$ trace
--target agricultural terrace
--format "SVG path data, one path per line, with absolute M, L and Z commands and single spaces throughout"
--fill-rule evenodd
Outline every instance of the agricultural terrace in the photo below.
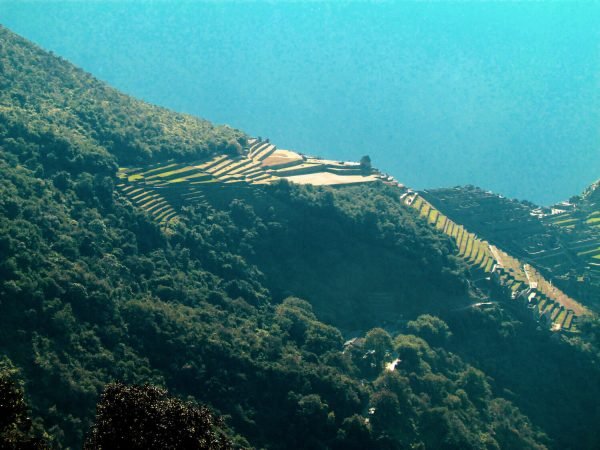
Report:
M 420 215 L 439 230 L 454 239 L 459 250 L 459 254 L 467 263 L 472 269 L 486 273 L 490 273 L 494 265 L 494 259 L 487 242 L 481 240 L 476 235 L 465 230 L 462 226 L 455 223 L 443 214 L 417 193 L 413 193 L 404 197 L 404 203 L 418 211 Z
M 121 191 L 132 203 L 146 212 L 156 221 L 163 226 L 177 219 L 177 213 L 166 199 L 158 193 L 154 192 L 154 191 L 133 185 L 128 185 L 124 183 L 117 184 L 117 186 Z
M 471 186 L 429 190 L 420 193 L 429 203 L 454 222 L 461 224 L 471 232 L 494 244 L 523 263 L 528 263 L 544 273 L 545 277 L 557 285 L 572 298 L 577 298 L 600 309 L 600 231 L 600 190 L 597 182 L 580 196 L 550 207 L 537 207 L 529 203 L 509 199 L 497 194 Z M 469 250 L 462 244 L 460 235 L 457 244 L 463 253 Z
M 537 290 L 545 295 L 549 298 L 552 298 L 566 308 L 573 311 L 577 315 L 588 315 L 592 313 L 585 307 L 567 295 L 543 277 L 536 269 L 531 266 L 526 264 L 524 268 L 531 283 L 537 283 Z
M 531 265 L 524 265 L 516 258 L 481 239 L 475 234 L 468 231 L 465 227 L 454 222 L 417 193 L 412 193 L 403 197 L 404 203 L 413 208 L 427 221 L 441 231 L 455 240 L 459 255 L 468 265 L 473 270 L 485 273 L 493 273 L 493 277 L 506 289 L 512 299 L 525 298 L 527 305 L 533 312 L 533 319 L 541 321 L 554 331 L 575 331 L 575 319 L 577 315 L 590 314 L 587 309 L 551 284 L 536 270 Z
M 498 264 L 496 273 L 502 283 L 513 292 L 516 299 L 519 295 L 526 300 L 536 319 L 546 321 L 554 331 L 575 331 L 574 318 L 578 315 L 590 314 L 589 310 L 567 295 L 549 282 L 534 268 L 528 264 L 523 264 L 518 260 L 494 246 L 489 247 L 496 258 Z
M 246 186 L 269 184 L 284 178 L 292 183 L 318 185 L 339 186 L 380 181 L 390 184 L 400 185 L 394 180 L 372 169 L 363 167 L 359 163 L 327 160 L 310 157 L 293 151 L 280 149 L 267 140 L 250 139 L 247 148 L 239 155 L 218 155 L 205 160 L 192 162 L 168 162 L 134 168 L 121 168 L 118 173 L 119 181 L 117 187 L 133 204 L 141 208 L 162 224 L 167 224 L 177 219 L 177 208 L 186 203 L 204 201 L 206 189 L 223 188 L 237 185 Z
M 205 201 L 208 191 L 215 192 L 228 187 L 245 187 L 272 183 L 285 178 L 291 183 L 336 186 L 340 186 L 380 181 L 388 184 L 403 187 L 392 178 L 357 163 L 319 159 L 288 150 L 279 149 L 268 141 L 253 139 L 242 154 L 230 155 L 217 155 L 204 161 L 186 162 L 168 162 L 137 168 L 121 168 L 118 174 L 120 180 L 117 186 L 122 194 L 163 226 L 178 220 L 178 208 L 185 204 Z M 529 289 L 536 289 L 540 300 L 536 300 L 538 319 L 546 318 L 557 329 L 571 329 L 574 314 L 585 314 L 586 310 L 574 300 L 553 286 L 531 267 L 526 272 L 520 261 L 492 246 L 445 215 L 419 194 L 408 191 L 402 197 L 404 203 L 413 208 L 430 224 L 456 241 L 459 255 L 476 274 L 497 273 L 500 283 L 510 289 L 514 295 Z M 600 245 L 591 240 L 579 244 L 581 256 L 596 260 L 600 272 Z M 564 216 L 557 219 L 553 225 L 568 227 L 574 218 Z M 600 215 L 593 211 L 588 218 L 593 226 Z M 564 314 L 554 308 L 563 308 Z M 460 207 L 471 204 L 463 202 Z M 488 195 L 487 199 L 496 200 Z
M 544 222 L 552 226 L 568 231 L 572 234 L 577 234 L 579 238 L 571 244 L 569 249 L 585 261 L 593 264 L 600 260 L 600 206 L 594 205 L 597 209 L 587 210 L 584 208 L 575 211 L 558 213 L 544 218 Z

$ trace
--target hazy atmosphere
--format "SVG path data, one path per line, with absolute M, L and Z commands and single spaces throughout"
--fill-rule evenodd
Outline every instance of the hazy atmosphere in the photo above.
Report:
M 0 22 L 14 31 L 65 58 L 125 92 L 151 102 L 239 128 L 250 134 L 271 138 L 278 146 L 328 158 L 356 160 L 367 153 L 378 167 L 411 187 L 424 188 L 472 184 L 512 197 L 548 204 L 571 197 L 595 180 L 600 162 L 600 51 L 599 4 L 442 3 L 424 4 L 363 3 L 341 4 L 331 2 L 271 4 L 267 3 L 164 2 L 0 2 Z
M 566 3 L 224 2 L 161 1 L 67 2 L 0 2 L 0 449 L 165 450 L 600 450 L 600 57 L 600 6 Z

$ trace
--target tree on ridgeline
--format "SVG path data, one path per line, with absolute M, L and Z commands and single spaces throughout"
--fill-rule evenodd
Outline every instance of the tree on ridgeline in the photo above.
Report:
M 231 156 L 241 156 L 243 153 L 243 148 L 241 144 L 237 141 L 233 139 L 232 139 L 227 142 L 227 143 L 224 148 L 225 152 Z
M 360 159 L 360 166 L 363 171 L 369 171 L 372 169 L 372 165 L 370 156 L 366 155 Z

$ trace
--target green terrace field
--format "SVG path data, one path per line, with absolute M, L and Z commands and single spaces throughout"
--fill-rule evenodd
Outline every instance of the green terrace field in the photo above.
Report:
M 463 225 L 473 232 L 522 261 L 536 267 L 545 277 L 571 296 L 595 308 L 600 310 L 600 205 L 598 184 L 594 184 L 580 196 L 573 198 L 571 203 L 565 202 L 547 208 L 537 207 L 529 203 L 508 199 L 496 194 L 471 186 L 423 191 L 423 197 L 452 220 Z
M 587 269 L 593 269 L 593 265 L 600 257 L 600 209 L 596 210 L 581 210 L 556 214 L 543 218 L 543 222 L 554 228 L 564 229 L 569 233 L 573 234 L 586 235 L 587 239 L 581 239 L 573 243 L 569 248 L 572 251 L 587 264 L 592 265 Z
M 466 261 L 470 268 L 480 273 L 490 273 L 494 265 L 494 259 L 487 242 L 481 240 L 476 235 L 465 230 L 463 226 L 456 223 L 443 214 L 417 193 L 404 197 L 405 203 L 418 211 L 420 215 L 439 230 L 454 239 L 459 250 L 459 255 Z
M 562 210 L 563 204 L 556 205 L 553 209 L 553 213 L 542 218 L 542 222 L 551 229 L 561 234 L 571 257 L 578 265 L 579 269 L 577 273 L 579 284 L 588 282 L 600 287 L 600 191 L 598 183 L 595 183 L 570 205 Z M 595 292 L 597 299 L 599 287 Z M 554 255 L 555 258 L 563 255 Z
M 233 186 L 246 187 L 273 183 L 281 179 L 300 184 L 343 186 L 380 181 L 396 185 L 400 185 L 374 170 L 361 167 L 359 163 L 324 160 L 310 157 L 288 150 L 279 149 L 267 140 L 249 139 L 247 148 L 240 154 L 231 155 L 227 154 L 217 155 L 205 160 L 190 162 L 168 162 L 141 167 L 127 168 L 120 168 L 118 175 L 120 181 L 117 186 L 120 190 L 131 202 L 145 211 L 164 226 L 178 219 L 177 209 L 185 203 L 204 201 L 207 189 L 225 189 Z
M 160 224 L 166 224 L 177 218 L 177 214 L 171 205 L 164 196 L 150 189 L 146 189 L 132 185 L 122 183 L 117 185 L 117 186 L 125 196 L 127 196 L 132 203 L 145 211 Z
M 547 280 L 535 268 L 528 264 L 523 264 L 515 258 L 493 246 L 491 248 L 505 276 L 502 282 L 517 295 L 521 290 L 521 300 L 527 302 L 526 306 L 531 310 L 534 318 L 551 326 L 551 330 L 571 332 L 576 331 L 574 317 L 591 314 L 589 310 L 572 298 L 567 295 Z M 522 291 L 526 286 L 534 290 L 533 296 L 531 291 Z
M 533 319 L 538 320 L 553 331 L 576 332 L 576 316 L 590 314 L 589 310 L 546 280 L 540 272 L 528 264 L 524 264 L 516 258 L 483 240 L 460 225 L 451 220 L 418 194 L 419 193 L 404 196 L 404 203 L 417 210 L 421 216 L 438 229 L 455 240 L 459 256 L 464 260 L 474 273 L 489 274 L 504 288 L 512 300 L 519 301 L 530 311 Z

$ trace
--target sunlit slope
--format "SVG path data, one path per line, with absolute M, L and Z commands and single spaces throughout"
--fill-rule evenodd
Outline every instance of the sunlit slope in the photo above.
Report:
M 180 159 L 204 158 L 212 154 L 225 152 L 245 141 L 244 133 L 226 126 L 217 126 L 207 121 L 189 115 L 177 113 L 133 98 L 120 92 L 63 59 L 45 51 L 11 32 L 0 25 L 0 121 L 5 124 L 11 134 L 24 139 L 29 139 L 45 144 L 45 167 L 58 170 L 80 170 L 91 165 L 106 171 L 113 170 L 116 164 L 147 163 L 171 158 Z M 56 140 L 56 145 L 48 145 L 49 138 Z
M 600 206 L 597 182 L 581 195 L 551 207 L 539 207 L 531 203 L 508 199 L 499 195 L 470 186 L 423 191 L 423 195 L 446 215 L 522 261 L 537 267 L 549 280 L 573 297 L 596 309 L 600 308 Z
M 542 218 L 543 223 L 568 235 L 573 235 L 581 238 L 568 247 L 572 255 L 583 263 L 584 269 L 582 276 L 588 276 L 600 280 L 600 182 L 596 182 L 591 186 L 580 196 L 573 197 L 572 201 L 557 205 L 552 210 L 553 214 L 547 215 Z
M 451 220 L 416 192 L 408 192 L 403 195 L 405 203 L 418 211 L 420 215 L 439 230 L 453 238 L 458 249 L 458 253 L 476 275 L 488 277 L 499 286 L 509 298 L 535 319 L 553 331 L 576 332 L 576 316 L 590 314 L 589 310 L 545 279 L 543 275 L 532 266 L 521 261 L 468 231 L 464 226 Z
M 398 184 L 389 177 L 359 163 L 325 160 L 304 155 L 293 151 L 280 149 L 267 140 L 249 139 L 247 147 L 233 154 L 222 154 L 206 159 L 193 162 L 168 162 L 132 168 L 121 168 L 118 173 L 120 181 L 118 185 L 122 193 L 160 222 L 164 224 L 176 219 L 177 215 L 172 208 L 202 200 L 207 189 L 246 188 L 252 186 L 268 184 L 284 179 L 292 183 L 335 186 L 343 186 L 375 182 L 379 180 L 387 183 Z
M 490 279 L 505 292 L 507 298 L 520 302 L 532 317 L 554 331 L 575 331 L 576 316 L 590 312 L 546 279 L 531 261 L 518 259 L 523 252 L 513 251 L 514 243 L 507 250 L 501 243 L 494 245 L 478 236 L 466 223 L 472 223 L 469 216 L 464 224 L 444 214 L 422 195 L 407 189 L 392 178 L 363 163 L 324 160 L 288 150 L 279 149 L 268 140 L 248 139 L 247 146 L 234 153 L 222 154 L 193 162 L 168 162 L 134 168 L 120 168 L 118 175 L 120 181 L 117 187 L 133 203 L 144 210 L 160 224 L 165 225 L 177 220 L 179 208 L 185 205 L 201 202 L 232 190 L 239 192 L 284 180 L 292 183 L 342 187 L 379 181 L 396 187 L 403 203 L 417 211 L 429 224 L 455 241 L 458 254 L 468 265 L 476 280 Z M 485 210 L 478 214 L 487 214 L 490 222 L 503 218 L 510 209 L 490 209 L 470 199 L 458 204 L 467 211 L 476 206 Z M 543 226 L 537 217 L 532 216 L 523 207 L 519 214 L 530 227 L 525 227 L 524 236 Z M 452 209 L 452 200 L 442 206 Z

